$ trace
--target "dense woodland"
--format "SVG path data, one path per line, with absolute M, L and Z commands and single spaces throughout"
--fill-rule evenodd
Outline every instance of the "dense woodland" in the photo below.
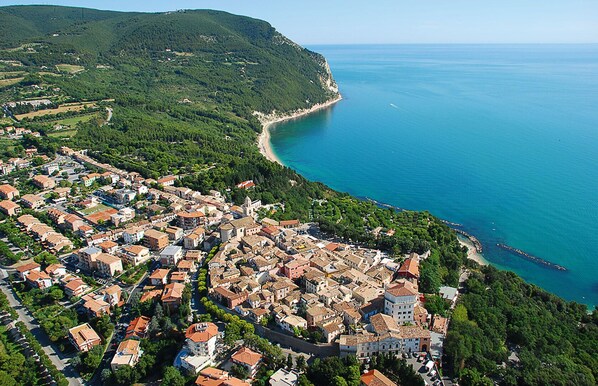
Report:
M 111 106 L 114 114 L 108 126 L 98 118 L 80 124 L 73 139 L 25 138 L 26 145 L 34 145 L 42 152 L 52 152 L 63 144 L 78 148 L 86 148 L 98 159 L 152 178 L 172 173 L 184 176 L 179 183 L 200 191 L 219 190 L 238 204 L 248 195 L 265 203 L 281 203 L 279 210 L 262 214 L 275 218 L 318 222 L 323 231 L 368 246 L 384 249 L 399 257 L 407 253 L 432 251 L 421 267 L 420 291 L 435 294 L 441 284 L 457 286 L 462 267 L 469 264 L 454 232 L 428 212 L 395 212 L 332 190 L 262 157 L 255 145 L 261 127 L 253 112 L 288 112 L 327 100 L 335 96 L 321 81 L 328 79 L 323 57 L 295 45 L 263 21 L 212 11 L 191 11 L 155 14 L 123 13 L 49 6 L 0 7 L 0 55 L 3 60 L 20 62 L 27 73 L 17 84 L 21 89 L 38 85 L 54 91 L 62 101 L 95 101 L 100 108 Z M 463 385 L 485 385 L 492 379 L 506 385 L 588 385 L 596 383 L 598 351 L 597 313 L 587 317 L 583 306 L 564 301 L 522 281 L 511 273 L 485 268 L 465 282 L 466 293 L 454 313 L 446 343 L 446 370 L 462 378 Z M 312 365 L 303 380 L 318 385 L 331 379 L 356 381 L 354 364 L 328 364 L 324 361 Z M 1 100 L 18 100 L 22 95 L 17 87 L 0 87 Z M 56 64 L 80 65 L 84 70 L 71 74 L 53 74 Z M 21 124 L 46 134 L 52 127 L 40 120 Z M 248 191 L 235 188 L 236 183 L 252 178 L 258 186 Z M 444 315 L 449 311 L 432 295 L 429 308 Z M 402 365 L 381 358 L 382 367 L 402 374 Z M 168 345 L 144 348 L 156 352 L 158 358 L 167 357 Z M 117 374 L 117 381 L 124 384 L 144 374 Z M 22 153 L 20 145 L 0 148 L 7 155 Z M 385 230 L 376 237 L 371 231 L 379 227 Z M 30 91 L 28 95 L 45 96 L 41 91 Z M 511 351 L 516 352 L 517 360 L 508 360 Z M 388 228 L 396 231 L 391 237 L 384 234 Z M 29 244 L 29 240 L 14 240 L 18 243 Z M 409 384 L 404 373 L 401 384 Z

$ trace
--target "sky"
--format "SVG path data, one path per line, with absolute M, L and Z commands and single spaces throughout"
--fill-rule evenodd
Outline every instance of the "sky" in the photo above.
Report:
M 163 0 L 68 0 L 36 1 L 0 0 L 0 5 L 31 4 L 44 4 L 65 5 L 114 10 L 156 12 L 180 9 L 216 9 L 266 20 L 282 33 L 298 43 L 306 45 L 323 44 L 382 44 L 405 43 L 598 43 L 598 0 L 371 0 L 211 0 L 203 1 Z

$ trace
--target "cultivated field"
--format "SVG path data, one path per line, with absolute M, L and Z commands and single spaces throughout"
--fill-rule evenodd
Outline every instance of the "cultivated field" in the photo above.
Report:
M 29 113 L 14 116 L 18 119 L 38 117 L 39 116 L 52 115 L 64 112 L 77 111 L 82 111 L 86 107 L 96 107 L 95 102 L 85 102 L 81 103 L 74 103 L 64 104 L 54 109 L 50 109 L 34 111 Z
M 58 71 L 68 73 L 70 74 L 74 74 L 83 71 L 85 68 L 82 66 L 66 64 L 57 64 L 56 67 Z

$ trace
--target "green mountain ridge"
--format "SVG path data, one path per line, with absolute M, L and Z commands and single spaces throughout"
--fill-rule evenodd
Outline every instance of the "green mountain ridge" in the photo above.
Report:
M 25 137 L 22 145 L 0 147 L 1 159 L 21 156 L 25 147 L 35 146 L 41 154 L 53 154 L 61 145 L 86 150 L 98 160 L 153 178 L 170 174 L 180 174 L 179 184 L 205 193 L 214 188 L 239 205 L 247 195 L 266 204 L 284 203 L 274 211 L 261 213 L 277 220 L 299 219 L 318 223 L 323 231 L 369 247 L 379 248 L 398 258 L 411 252 L 431 252 L 420 268 L 420 292 L 437 295 L 440 285 L 458 286 L 463 267 L 474 272 L 464 284 L 465 292 L 451 323 L 445 345 L 445 372 L 461 378 L 460 385 L 545 385 L 594 385 L 598 376 L 598 310 L 587 316 L 585 306 L 569 303 L 509 273 L 490 267 L 481 268 L 469 261 L 454 232 L 428 212 L 394 212 L 307 180 L 290 169 L 268 161 L 259 152 L 255 142 L 262 127 L 253 112 L 290 112 L 324 102 L 338 95 L 325 58 L 297 45 L 263 21 L 216 11 L 185 11 L 153 14 L 117 12 L 53 6 L 0 6 L 0 98 L 2 102 L 49 97 L 53 103 L 94 101 L 96 110 L 68 113 L 89 118 L 75 125 L 71 137 L 55 127 L 60 119 L 44 117 L 20 120 L 19 125 L 41 132 L 41 138 Z M 256 186 L 249 191 L 234 187 L 245 180 L 254 180 Z M 509 362 L 510 346 L 519 353 L 520 363 Z M 374 236 L 372 230 L 379 227 L 396 231 Z M 106 125 L 104 108 L 113 108 L 112 120 Z

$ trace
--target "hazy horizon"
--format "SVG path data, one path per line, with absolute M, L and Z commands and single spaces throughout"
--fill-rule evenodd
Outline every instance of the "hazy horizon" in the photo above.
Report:
M 274 3 L 259 0 L 249 3 L 241 0 L 219 1 L 193 1 L 175 0 L 167 2 L 133 0 L 124 2 L 116 0 L 58 0 L 50 2 L 22 1 L 0 1 L 0 6 L 19 5 L 59 5 L 118 11 L 163 12 L 185 9 L 214 9 L 265 20 L 286 36 L 303 45 L 358 44 L 598 44 L 598 2 L 589 0 L 548 0 L 541 3 L 529 0 L 508 0 L 498 3 L 492 3 L 475 0 L 456 0 L 449 3 L 443 0 L 431 0 L 416 3 L 405 0 L 381 0 L 371 5 L 356 0 L 321 2 L 307 0 L 300 3 L 281 1 Z

